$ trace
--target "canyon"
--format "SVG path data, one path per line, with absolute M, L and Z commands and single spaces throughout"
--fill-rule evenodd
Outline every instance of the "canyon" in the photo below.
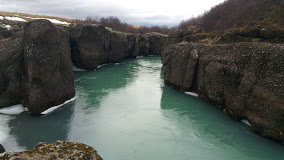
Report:
M 26 23 L 24 29 L 4 36 L 0 41 L 0 108 L 21 104 L 26 107 L 31 115 L 39 115 L 46 110 L 54 106 L 61 104 L 75 96 L 74 79 L 72 65 L 90 71 L 96 70 L 100 65 L 110 63 L 117 63 L 126 58 L 134 58 L 138 56 L 160 55 L 163 65 L 164 83 L 182 91 L 196 92 L 200 98 L 217 106 L 226 111 L 228 115 L 237 120 L 248 120 L 253 130 L 266 137 L 274 139 L 284 143 L 284 97 L 283 93 L 284 87 L 284 45 L 280 43 L 254 42 L 253 38 L 246 42 L 235 42 L 231 39 L 225 43 L 207 44 L 195 43 L 196 41 L 185 36 L 184 32 L 177 30 L 167 36 L 158 33 L 136 34 L 118 32 L 100 25 L 74 24 L 67 26 L 56 26 L 47 20 L 36 20 Z

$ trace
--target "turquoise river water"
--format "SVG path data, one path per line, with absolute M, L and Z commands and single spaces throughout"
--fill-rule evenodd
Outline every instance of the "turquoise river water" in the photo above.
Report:
M 58 140 L 65 140 L 85 143 L 96 148 L 99 154 L 106 160 L 284 160 L 284 145 L 262 137 L 254 133 L 248 125 L 230 118 L 222 110 L 198 98 L 186 94 L 164 85 L 162 77 L 160 57 L 148 57 L 126 60 L 119 64 L 112 64 L 103 66 L 96 71 L 75 72 L 76 100 L 51 114 L 40 117 L 31 117 L 25 112 L 17 116 L 0 115 L 0 141 L 7 150 L 18 151 L 31 148 L 40 141 L 51 142 Z

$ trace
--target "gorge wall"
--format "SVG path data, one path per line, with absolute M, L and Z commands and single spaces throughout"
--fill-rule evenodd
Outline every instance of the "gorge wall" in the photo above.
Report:
M 95 70 L 99 65 L 109 63 L 116 63 L 121 61 L 122 59 L 140 56 L 156 55 L 160 55 L 166 39 L 166 36 L 156 33 L 150 33 L 142 35 L 138 34 L 124 33 L 111 30 L 100 25 L 75 24 L 70 26 L 70 45 L 71 49 L 72 61 L 77 67 L 89 70 Z
M 51 107 L 61 104 L 75 96 L 73 71 L 72 67 L 72 63 L 76 66 L 83 69 L 92 70 L 96 69 L 99 65 L 109 63 L 116 63 L 125 58 L 133 58 L 139 56 L 160 55 L 166 39 L 166 36 L 156 33 L 149 33 L 143 35 L 117 32 L 99 25 L 73 24 L 69 26 L 55 26 L 47 20 L 35 20 L 26 23 L 24 29 L 8 35 L 4 32 L 0 32 L 0 108 L 21 104 L 28 109 L 30 114 L 39 114 Z
M 72 65 L 71 61 L 70 50 L 68 43 L 64 37 L 68 36 L 69 33 L 59 32 L 52 23 L 46 20 L 39 20 L 26 23 L 21 36 L 16 36 L 11 38 L 3 39 L 0 42 L 0 108 L 17 104 L 21 104 L 28 108 L 30 114 L 39 114 L 45 110 L 53 106 L 64 103 L 67 100 L 75 96 Z
M 203 99 L 219 106 L 224 109 L 232 117 L 241 120 L 246 119 L 250 122 L 253 129 L 262 135 L 268 137 L 284 142 L 284 97 L 283 93 L 284 87 L 284 44 L 256 43 L 239 43 L 216 45 L 205 45 L 190 43 L 184 41 L 180 43 L 169 45 L 162 54 L 162 58 L 164 77 L 165 83 L 183 91 L 194 91 L 198 93 L 199 97 Z M 169 39 L 178 41 L 175 35 L 175 39 Z

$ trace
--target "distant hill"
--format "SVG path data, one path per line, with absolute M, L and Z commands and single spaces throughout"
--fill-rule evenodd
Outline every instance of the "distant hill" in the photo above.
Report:
M 234 27 L 238 27 L 246 25 L 247 26 L 267 26 L 275 28 L 284 28 L 284 0 L 227 0 L 222 3 L 213 7 L 210 11 L 206 12 L 198 17 L 192 18 L 181 22 L 177 28 L 185 30 L 192 26 L 197 26 L 201 28 L 207 32 L 216 32 L 224 31 L 230 29 Z

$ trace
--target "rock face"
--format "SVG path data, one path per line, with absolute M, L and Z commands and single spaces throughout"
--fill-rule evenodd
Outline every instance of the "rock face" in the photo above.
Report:
M 247 119 L 251 124 L 253 129 L 264 136 L 269 137 L 284 142 L 284 100 L 283 92 L 284 88 L 284 46 L 279 44 L 259 43 L 241 43 L 207 46 L 183 42 L 182 43 L 168 46 L 162 54 L 163 69 L 165 76 L 165 83 L 172 85 L 179 89 L 187 91 L 194 91 L 198 93 L 201 98 L 225 108 L 227 113 L 234 118 L 239 119 Z M 197 63 L 196 68 L 192 67 L 196 61 Z M 197 61 L 196 59 L 196 55 L 200 55 Z M 194 77 L 189 78 L 188 73 Z
M 161 57 L 162 58 L 164 75 L 164 79 L 166 83 L 166 84 L 171 85 L 186 91 L 191 90 L 192 90 L 195 70 L 199 55 L 197 50 L 195 44 L 183 41 L 182 43 L 178 43 L 177 45 L 171 45 L 166 48 Z
M 7 160 L 11 159 L 32 160 L 36 160 L 41 159 L 45 160 L 52 159 L 74 159 L 103 160 L 94 148 L 81 143 L 77 143 L 62 141 L 57 141 L 57 142 L 50 144 L 44 143 L 40 143 L 32 150 L 25 151 L 16 153 L 5 153 L 0 159 Z
M 6 39 L 2 40 L 0 44 L 4 46 L 0 51 L 1 70 L 0 79 L 0 108 L 21 103 L 28 108 L 31 114 L 39 114 L 50 107 L 61 104 L 75 96 L 73 72 L 72 67 L 69 44 L 66 38 L 69 32 L 58 32 L 51 22 L 44 20 L 37 20 L 26 23 L 24 30 L 24 34 L 23 38 Z
M 159 55 L 160 55 L 164 46 L 164 42 L 165 42 L 166 38 L 165 36 L 158 33 L 146 33 L 148 34 L 141 35 L 139 38 L 139 56 Z
M 22 41 L 22 38 L 17 38 L 13 39 L 6 39 L 0 40 L 0 108 L 9 106 L 21 103 L 22 96 L 21 83 L 21 76 L 23 71 L 22 69 L 24 64 L 23 63 L 23 56 L 21 52 L 20 46 Z
M 284 41 L 284 30 L 281 28 L 273 28 L 259 27 L 261 26 L 255 27 L 248 26 L 246 27 L 231 29 L 227 31 L 219 37 L 218 43 L 223 43 L 242 42 L 248 42 L 255 41 L 264 42 L 279 43 L 283 43 Z
M 109 31 L 104 27 L 100 25 L 87 25 L 81 24 L 79 25 L 71 26 L 70 31 L 70 41 L 72 60 L 75 65 L 81 68 L 92 70 L 98 68 L 96 67 L 102 64 L 107 63 L 108 59 L 108 56 L 110 48 L 110 31 Z
M 157 33 L 151 33 L 143 35 L 136 35 L 132 34 L 113 31 L 104 27 L 100 25 L 77 24 L 70 27 L 70 42 L 72 58 L 73 63 L 79 68 L 83 68 L 88 70 L 92 70 L 96 69 L 98 65 L 109 63 L 115 63 L 120 62 L 123 58 L 134 57 L 144 55 L 146 56 L 151 55 L 160 55 L 163 47 L 166 37 Z
M 5 151 L 4 147 L 0 144 L 0 153 L 4 153 Z
M 129 57 L 132 53 L 134 48 L 135 42 L 135 36 L 132 34 L 119 32 L 111 31 L 110 46 L 110 47 L 107 64 L 108 63 L 117 63 L 121 61 L 123 59 Z

